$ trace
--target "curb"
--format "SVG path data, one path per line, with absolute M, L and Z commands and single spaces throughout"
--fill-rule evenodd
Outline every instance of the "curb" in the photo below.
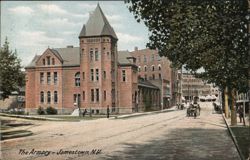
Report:
M 236 139 L 235 137 L 236 137 L 230 127 L 226 120 L 226 119 L 223 113 L 222 112 L 222 116 L 224 120 L 229 131 L 231 137 L 233 141 L 238 152 L 240 156 L 241 160 L 245 160 L 243 155 L 240 149 Z
M 176 110 L 173 108 L 169 108 L 171 109 L 168 109 L 157 111 L 150 112 L 138 113 L 127 115 L 116 116 L 109 119 L 122 119 L 136 117 L 142 116 L 156 114 L 158 113 L 171 112 Z
M 0 113 L 0 116 L 11 117 L 16 118 L 20 118 L 34 120 L 42 120 L 47 121 L 45 120 L 54 121 L 62 121 L 59 119 L 51 118 L 41 117 L 31 116 L 17 115 L 12 115 L 8 114 Z

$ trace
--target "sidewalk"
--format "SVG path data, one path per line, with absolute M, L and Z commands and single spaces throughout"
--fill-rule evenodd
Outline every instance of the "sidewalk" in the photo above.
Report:
M 170 108 L 157 111 L 147 112 L 131 113 L 133 114 L 120 115 L 109 118 L 110 119 L 119 119 L 128 118 L 142 116 L 146 115 L 150 115 L 160 113 L 175 111 L 176 110 L 176 106 L 173 106 Z
M 245 122 L 246 126 L 245 127 L 242 122 L 241 124 L 240 121 L 239 117 L 237 117 L 237 125 L 235 126 L 231 126 L 231 120 L 230 118 L 226 119 L 223 113 L 222 115 L 223 117 L 227 126 L 232 139 L 235 145 L 242 160 L 250 159 L 250 131 L 249 122 L 247 117 L 245 118 Z

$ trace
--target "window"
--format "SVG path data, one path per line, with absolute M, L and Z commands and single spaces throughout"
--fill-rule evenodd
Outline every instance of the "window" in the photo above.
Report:
M 90 61 L 93 61 L 93 49 L 91 47 L 90 52 Z
M 50 104 L 51 102 L 51 94 L 49 90 L 47 93 L 47 103 Z
M 43 65 L 45 65 L 45 59 L 43 59 Z
M 76 103 L 78 105 L 80 103 L 80 94 L 75 94 L 74 93 L 73 98 L 74 103 Z M 79 107 L 80 106 L 78 106 L 78 107 Z
M 154 61 L 154 55 L 152 53 L 151 57 L 151 61 Z
M 40 83 L 43 84 L 44 82 L 44 73 L 42 72 L 40 72 Z
M 155 76 L 156 75 L 152 74 L 152 78 L 154 81 L 155 77 Z
M 99 59 L 99 55 L 97 47 L 95 50 L 95 61 L 98 61 Z
M 155 66 L 153 64 L 152 66 L 152 71 L 156 70 L 155 69 Z
M 55 65 L 55 60 L 56 59 L 52 58 L 52 65 Z
M 161 58 L 158 54 L 157 56 L 157 60 L 160 61 L 161 59 Z
M 158 68 L 159 72 L 161 69 L 161 65 L 159 63 Z
M 138 70 L 139 73 L 141 71 L 141 67 L 139 65 Z
M 96 69 L 96 81 L 99 81 L 99 69 Z
M 145 73 L 145 80 L 147 80 L 147 75 Z
M 147 62 L 147 58 L 145 54 L 144 57 L 144 62 Z
M 75 86 L 80 86 L 80 72 L 77 72 L 75 75 Z
M 126 71 L 124 70 L 122 70 L 122 81 L 125 82 L 126 80 Z
M 85 80 L 85 72 L 83 72 L 82 75 L 83 80 Z
M 90 76 L 92 82 L 93 80 L 94 82 L 94 69 L 91 69 L 91 78 Z
M 44 92 L 42 90 L 40 93 L 40 102 L 43 103 L 44 103 Z
M 96 89 L 96 102 L 99 102 L 99 89 Z
M 54 103 L 58 103 L 58 95 L 57 91 L 54 91 Z
M 57 72 L 54 72 L 54 84 L 56 85 L 58 81 L 58 79 Z
M 50 57 L 47 57 L 47 65 L 50 65 Z
M 141 58 L 142 57 L 138 56 L 138 62 L 141 62 Z
M 104 101 L 106 101 L 106 89 L 104 92 Z
M 103 79 L 106 79 L 106 71 L 103 71 Z
M 94 89 L 91 89 L 91 101 L 94 102 Z
M 161 79 L 161 74 L 159 72 L 159 79 Z
M 85 101 L 85 91 L 83 91 L 83 101 Z
M 144 66 L 144 70 L 146 73 L 147 69 L 147 66 Z
M 50 84 L 51 82 L 51 76 L 50 72 L 47 72 L 47 84 Z

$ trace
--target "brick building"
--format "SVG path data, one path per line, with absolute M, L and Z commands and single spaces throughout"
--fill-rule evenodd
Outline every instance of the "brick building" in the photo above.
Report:
M 177 72 L 178 71 L 170 67 L 171 63 L 166 57 L 160 57 L 158 54 L 157 50 L 143 49 L 139 50 L 136 46 L 134 50 L 130 53 L 137 59 L 136 63 L 138 66 L 138 73 L 139 77 L 143 78 L 148 81 L 150 82 L 159 88 L 161 92 L 161 104 L 163 108 L 167 108 L 176 103 L 177 99 L 177 90 L 174 88 L 177 87 L 174 82 L 177 82 L 177 77 L 178 79 Z
M 91 14 L 87 23 L 83 26 L 79 36 L 79 47 L 68 46 L 67 48 L 47 48 L 42 55 L 35 56 L 30 64 L 26 68 L 26 112 L 35 113 L 39 106 L 45 108 L 49 106 L 56 108 L 60 114 L 72 113 L 77 108 L 92 110 L 90 111 L 94 113 L 106 113 L 107 108 L 116 113 L 127 113 L 139 111 L 143 111 L 147 109 L 160 109 L 160 88 L 148 81 L 138 79 L 138 67 L 136 64 L 136 58 L 132 56 L 129 52 L 124 51 L 118 52 L 117 45 L 118 38 L 98 4 L 95 11 Z
M 218 96 L 219 91 L 218 88 L 214 87 L 213 86 L 213 85 L 205 83 L 202 79 L 194 77 L 194 75 L 187 73 L 183 73 L 182 76 L 182 91 L 183 95 L 182 95 L 185 99 L 189 100 L 193 100 L 194 97 L 197 97 L 210 95 L 214 95 Z

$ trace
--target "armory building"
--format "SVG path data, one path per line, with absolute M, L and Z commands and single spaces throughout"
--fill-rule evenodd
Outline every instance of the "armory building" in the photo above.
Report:
M 99 5 L 97 5 L 96 9 L 90 16 L 86 24 L 83 26 L 79 36 L 79 47 L 68 46 L 65 48 L 47 48 L 42 55 L 35 56 L 31 62 L 26 68 L 26 111 L 30 113 L 36 113 L 39 106 L 45 108 L 50 106 L 56 108 L 60 114 L 66 114 L 71 113 L 78 108 L 90 110 L 94 113 L 105 113 L 108 107 L 112 113 L 129 113 L 154 109 L 155 110 L 160 109 L 166 99 L 171 99 L 170 86 L 171 81 L 170 72 L 170 62 L 166 61 L 168 65 L 158 64 L 158 58 L 156 57 L 146 65 L 147 61 L 143 61 L 142 57 L 138 59 L 139 51 L 132 52 L 124 51 L 118 51 L 117 46 L 118 39 L 116 34 L 103 13 Z M 146 75 L 147 70 L 151 70 L 150 75 Z M 158 54 L 154 52 L 155 56 Z

